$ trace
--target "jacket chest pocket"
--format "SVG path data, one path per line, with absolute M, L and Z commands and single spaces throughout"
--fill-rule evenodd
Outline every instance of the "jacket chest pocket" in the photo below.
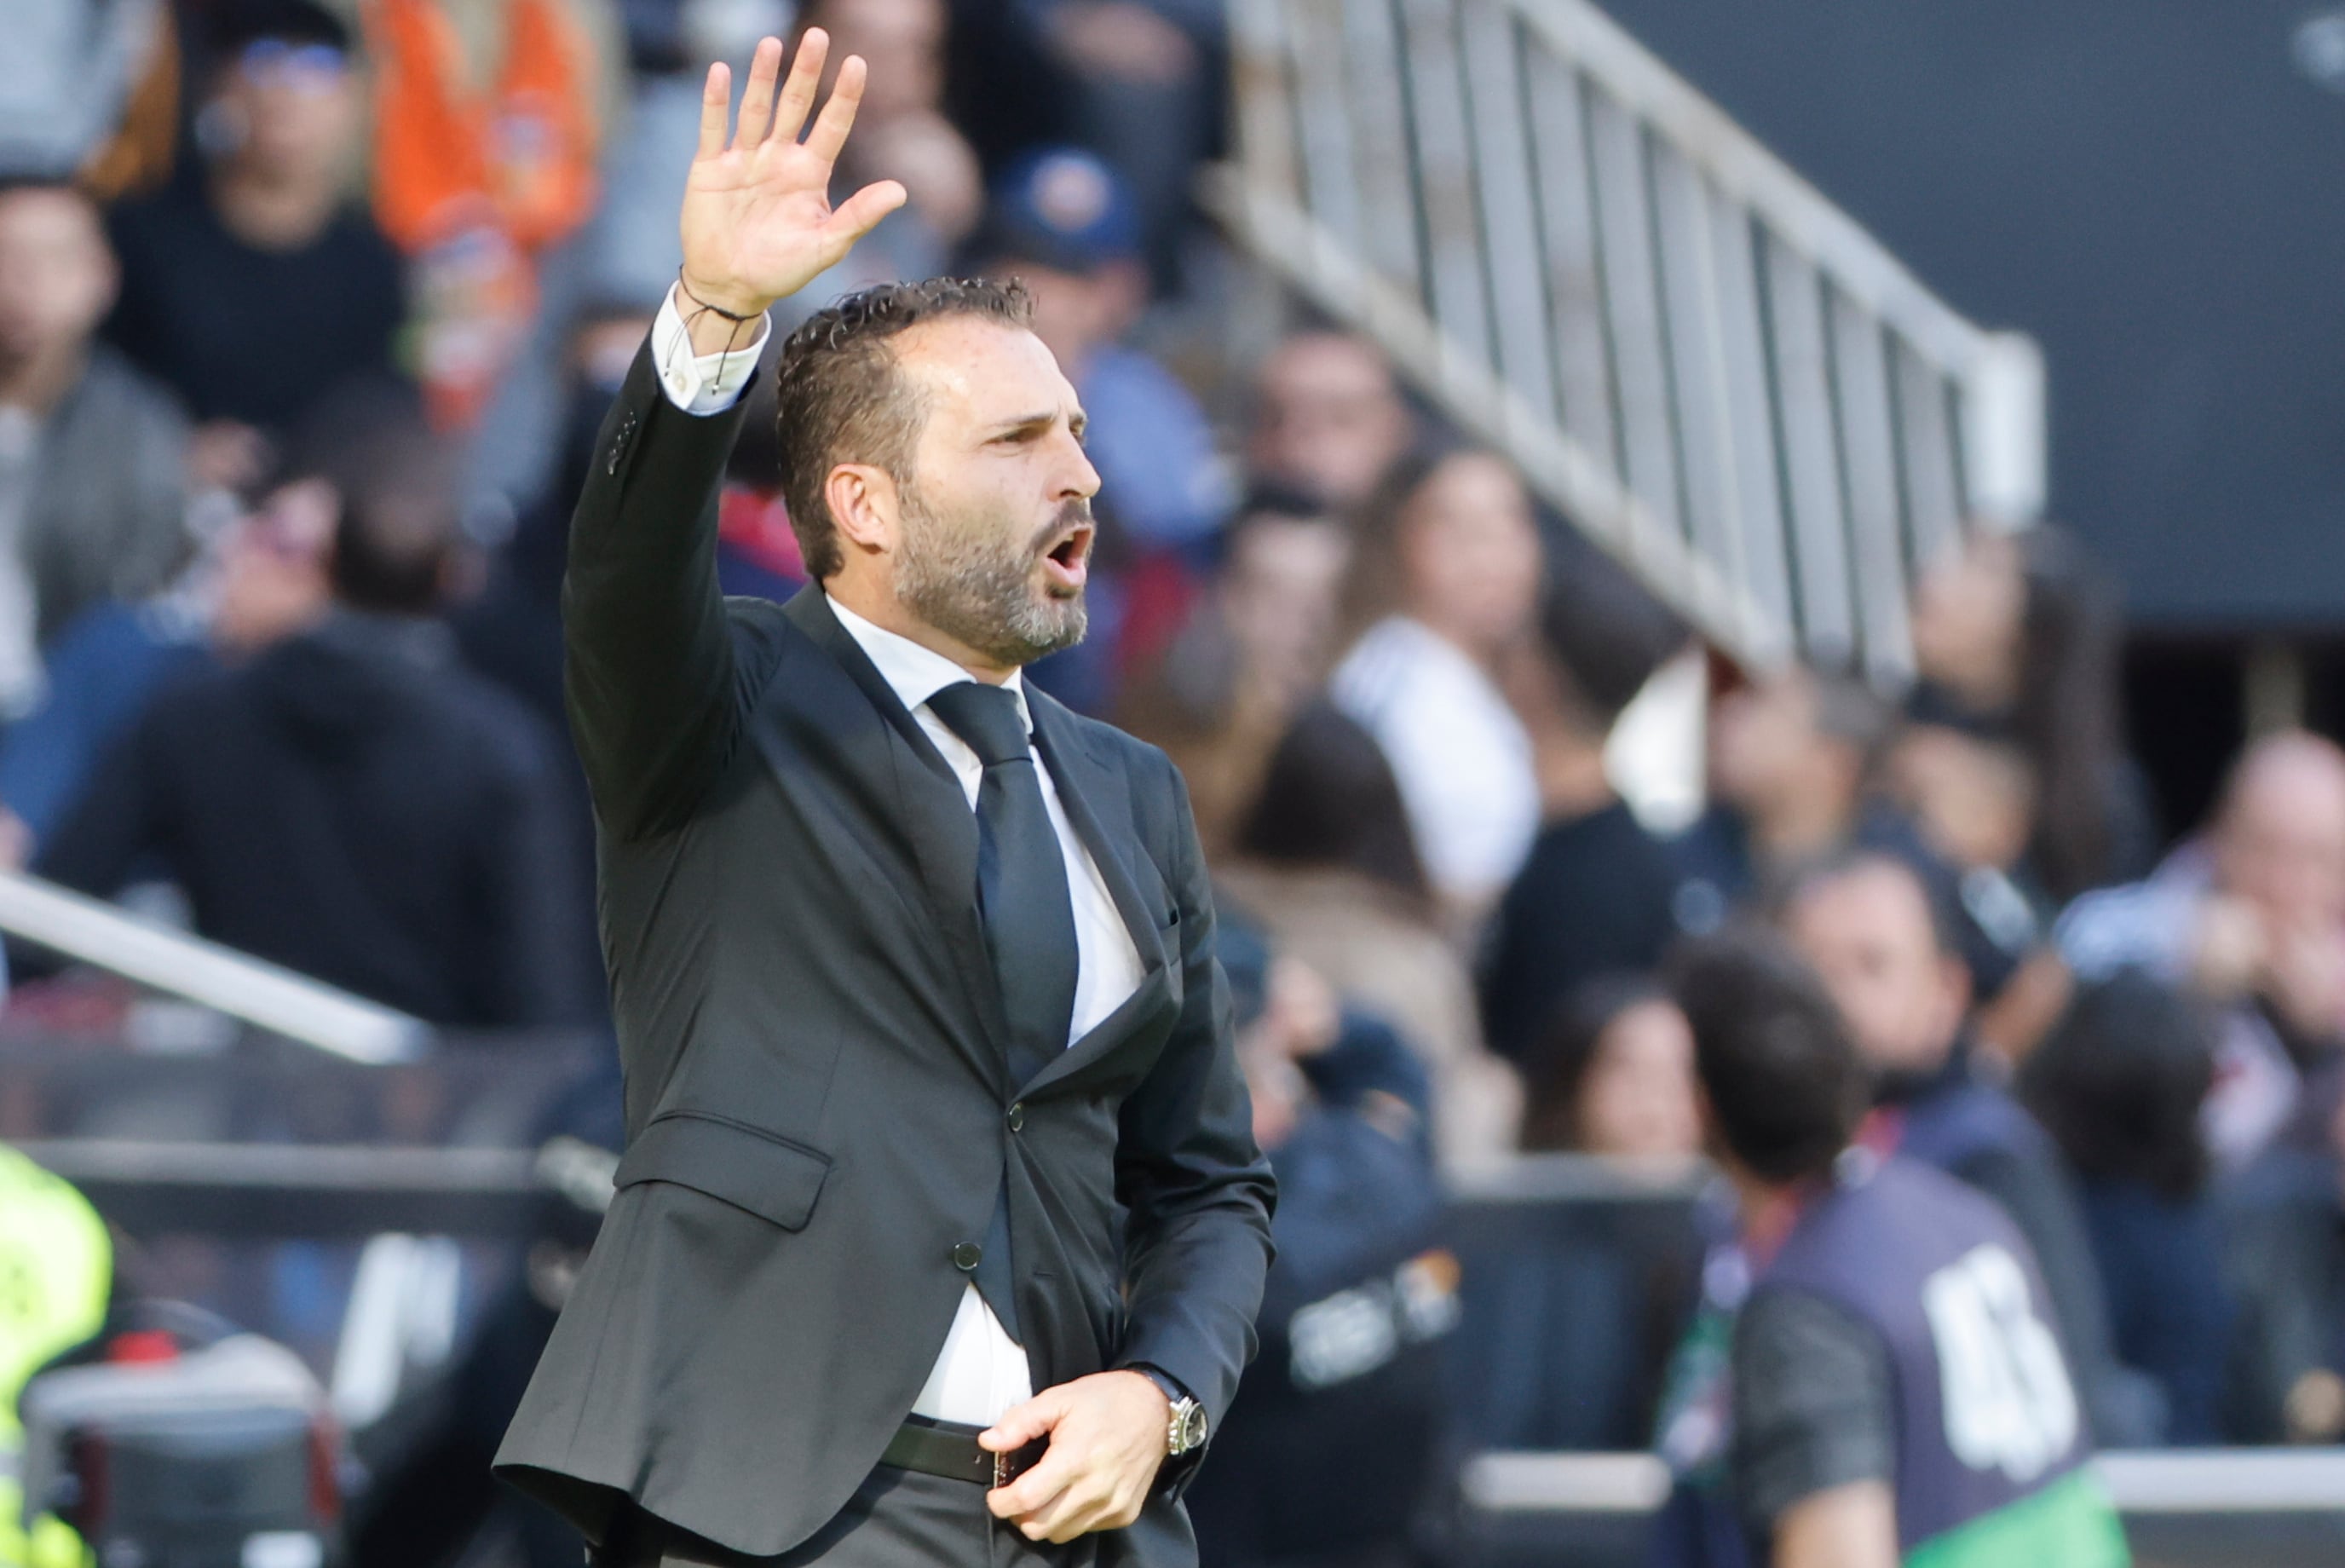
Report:
M 691 1188 L 792 1232 L 806 1227 L 833 1164 L 830 1157 L 813 1149 L 742 1124 L 700 1113 L 670 1111 L 653 1120 L 628 1147 L 614 1175 L 614 1186 L 620 1190 L 643 1182 L 665 1182 Z

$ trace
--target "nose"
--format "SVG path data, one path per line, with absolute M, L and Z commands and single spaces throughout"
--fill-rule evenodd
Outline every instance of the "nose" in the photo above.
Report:
M 1066 457 L 1056 494 L 1061 499 L 1089 498 L 1095 495 L 1101 488 L 1101 478 L 1081 443 L 1070 433 L 1062 433 L 1058 439 L 1063 443 Z

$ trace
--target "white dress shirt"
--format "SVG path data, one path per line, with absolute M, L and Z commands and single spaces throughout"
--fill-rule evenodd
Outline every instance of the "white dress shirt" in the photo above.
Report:
M 1140 955 L 1093 859 L 1076 834 L 1051 777 L 1038 753 L 1034 759 L 1043 799 L 1066 864 L 1078 948 L 1078 972 L 1068 1040 L 1071 1044 L 1111 1014 L 1137 990 L 1142 973 Z M 966 1286 L 948 1336 L 911 1412 L 933 1419 L 986 1426 L 1032 1393 L 1030 1369 L 1025 1354 L 970 1284 Z M 981 759 L 929 706 L 929 698 L 944 687 L 972 678 L 963 667 L 928 647 L 875 625 L 833 598 L 829 606 L 954 771 L 974 812 L 984 770 Z M 753 374 L 767 329 L 761 322 L 754 341 L 727 354 L 694 357 L 672 292 L 655 324 L 652 343 L 664 390 L 675 406 L 694 414 L 711 414 L 730 406 Z M 1014 673 L 1008 683 L 1031 733 L 1031 719 L 1020 677 Z

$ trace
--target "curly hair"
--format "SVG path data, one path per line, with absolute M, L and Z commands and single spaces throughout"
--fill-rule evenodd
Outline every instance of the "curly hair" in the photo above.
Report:
M 900 484 L 909 483 L 911 454 L 927 412 L 919 392 L 900 375 L 891 339 L 924 321 L 967 316 L 1022 329 L 1031 326 L 1031 301 L 1021 282 L 938 277 L 916 283 L 889 283 L 849 294 L 807 319 L 782 344 L 776 361 L 777 447 L 782 495 L 807 570 L 818 581 L 838 573 L 845 556 L 825 494 L 827 475 L 841 462 L 868 463 L 884 470 Z

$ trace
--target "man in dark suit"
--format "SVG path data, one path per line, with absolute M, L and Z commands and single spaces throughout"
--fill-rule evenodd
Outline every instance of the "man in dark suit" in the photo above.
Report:
M 1234 1057 L 1205 873 L 1181 779 L 1160 752 L 1073 715 L 1018 678 L 1022 665 L 1080 638 L 1096 475 L 1081 451 L 1082 411 L 1010 286 L 944 280 L 870 290 L 815 314 L 777 353 L 781 483 L 814 584 L 787 606 L 720 596 L 716 498 L 769 305 L 834 263 L 905 196 L 885 181 L 831 209 L 824 194 L 864 83 L 851 56 L 802 144 L 827 43 L 810 28 L 776 101 L 781 45 L 761 44 L 730 145 L 726 71 L 714 66 L 683 214 L 684 270 L 607 421 L 574 521 L 565 597 L 568 708 L 598 812 L 604 932 L 625 1074 L 627 1140 L 609 1214 L 499 1456 L 500 1471 L 569 1515 L 608 1564 L 1191 1564 L 1196 1553 L 1177 1494 L 1254 1348 L 1273 1193 Z

